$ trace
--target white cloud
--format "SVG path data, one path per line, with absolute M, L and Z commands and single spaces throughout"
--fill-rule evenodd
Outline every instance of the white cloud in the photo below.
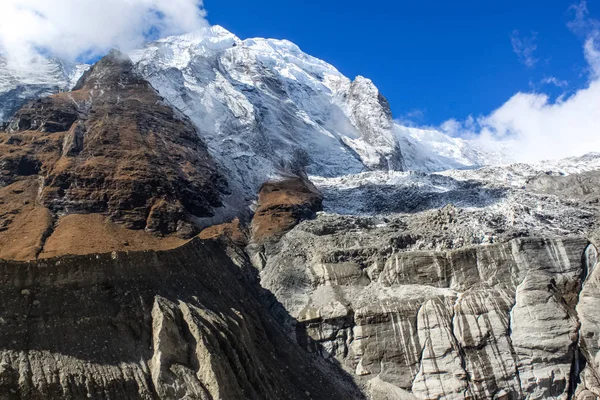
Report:
M 552 76 L 544 78 L 541 82 L 542 84 L 553 85 L 559 88 L 563 88 L 568 86 L 568 82 L 565 80 L 561 80 L 553 76 Z
M 37 54 L 50 54 L 69 59 L 85 56 L 101 55 L 111 48 L 116 47 L 126 50 L 141 44 L 148 35 L 162 36 L 192 31 L 207 26 L 201 0 L 0 0 L 0 14 L 2 18 L 0 25 L 0 51 L 8 55 L 11 60 L 26 61 Z
M 600 21 L 593 19 L 589 18 L 589 11 L 587 7 L 587 1 L 583 0 L 578 4 L 574 4 L 569 7 L 569 11 L 574 14 L 573 19 L 569 21 L 567 25 L 569 29 L 576 34 L 585 37 L 590 35 L 590 33 L 597 32 L 600 28 Z
M 583 51 L 588 65 L 589 76 L 588 83 L 569 97 L 562 96 L 552 102 L 549 95 L 541 93 L 528 93 L 520 92 L 514 95 L 505 103 L 489 115 L 480 117 L 475 120 L 470 116 L 465 123 L 452 119 L 439 126 L 441 130 L 449 134 L 473 139 L 486 149 L 508 150 L 514 161 L 525 162 L 582 155 L 589 152 L 600 152 L 600 22 L 589 18 L 587 5 L 584 1 L 570 9 L 575 12 L 575 18 L 568 25 L 570 29 L 584 39 Z M 554 84 L 560 87 L 566 86 L 566 82 L 550 77 L 543 80 L 543 83 Z
M 401 116 L 396 119 L 398 123 L 404 126 L 417 127 L 419 123 L 423 121 L 426 111 L 418 109 L 414 109 L 405 113 Z
M 599 41 L 599 32 L 596 32 L 586 40 L 584 47 L 584 52 L 585 58 L 588 63 L 590 70 L 591 75 L 593 79 L 600 79 L 600 50 L 598 49 Z
M 465 121 L 459 121 L 453 118 L 446 121 L 440 126 L 441 131 L 449 135 L 454 136 L 473 136 L 473 132 L 476 128 L 476 121 L 470 114 Z
M 537 45 L 535 42 L 537 37 L 537 33 L 532 33 L 532 35 L 527 37 L 520 35 L 519 30 L 514 30 L 511 36 L 511 41 L 513 50 L 517 55 L 521 63 L 528 67 L 532 67 L 536 64 L 538 60 L 534 56 L 534 54 L 537 49 Z
M 596 80 L 590 83 L 588 87 L 579 91 L 568 99 L 552 103 L 546 94 L 518 93 L 489 116 L 482 118 L 478 121 L 483 140 L 491 140 L 495 141 L 507 139 L 513 140 L 515 145 L 512 149 L 512 155 L 516 161 L 531 161 L 545 159 L 551 159 L 584 154 L 591 151 L 600 151 L 600 81 Z

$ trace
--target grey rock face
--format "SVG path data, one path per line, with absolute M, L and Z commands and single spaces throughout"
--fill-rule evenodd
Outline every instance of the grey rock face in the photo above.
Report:
M 527 184 L 528 190 L 540 193 L 554 194 L 563 197 L 576 197 L 589 203 L 596 204 L 600 202 L 600 171 L 589 171 L 583 173 L 563 176 L 561 175 L 547 174 L 538 176 L 530 180 Z
M 586 270 L 587 277 L 579 297 L 579 301 L 577 305 L 577 312 L 581 323 L 579 344 L 580 346 L 580 354 L 578 354 L 579 367 L 583 366 L 580 376 L 581 383 L 576 390 L 576 399 L 594 399 L 600 397 L 600 376 L 598 372 L 600 368 L 600 272 L 599 264 L 600 260 L 597 248 L 590 246 L 585 256 Z
M 598 299 L 596 276 L 597 250 L 585 237 L 526 238 L 506 239 L 500 243 L 435 251 L 416 250 L 418 240 L 410 236 L 410 224 L 396 227 L 395 236 L 389 226 L 370 225 L 367 219 L 321 215 L 317 220 L 304 222 L 285 236 L 280 243 L 265 250 L 266 263 L 261 273 L 261 284 L 273 293 L 292 318 L 287 318 L 289 335 L 307 349 L 343 366 L 376 399 L 384 391 L 389 398 L 452 399 L 566 399 L 598 392 Z
M 400 171 L 405 170 L 404 161 L 397 138 L 393 135 L 393 117 L 389 103 L 385 97 L 380 93 L 371 80 L 358 76 L 350 85 L 349 92 L 343 96 L 347 104 L 349 117 L 352 123 L 361 132 L 363 140 L 377 150 L 375 157 L 379 159 L 368 166 L 372 169 L 383 170 L 395 170 Z

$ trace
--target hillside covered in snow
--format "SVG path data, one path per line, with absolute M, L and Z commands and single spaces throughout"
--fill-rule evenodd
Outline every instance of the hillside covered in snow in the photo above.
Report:
M 218 25 L 195 33 L 161 39 L 129 54 L 139 71 L 166 100 L 192 119 L 214 158 L 226 171 L 232 190 L 249 200 L 263 182 L 272 177 L 305 171 L 310 175 L 331 178 L 371 171 L 418 171 L 427 172 L 475 167 L 505 160 L 502 156 L 484 151 L 471 141 L 451 137 L 435 130 L 425 130 L 403 126 L 394 121 L 388 102 L 371 80 L 360 76 L 352 80 L 344 76 L 334 67 L 301 51 L 297 46 L 289 41 L 259 38 L 242 40 Z M 54 59 L 38 60 L 35 68 L 16 70 L 0 58 L 0 121 L 6 121 L 25 101 L 71 88 L 88 66 L 74 65 Z
M 18 65 L 11 63 L 0 54 L 0 123 L 8 119 L 22 106 L 30 100 L 52 94 L 57 92 L 71 89 L 83 73 L 89 66 L 82 64 L 75 64 L 54 58 L 47 59 L 40 57 L 33 59 L 29 65 Z

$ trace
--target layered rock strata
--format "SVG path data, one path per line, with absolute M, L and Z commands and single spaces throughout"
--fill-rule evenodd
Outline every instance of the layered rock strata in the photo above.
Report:
M 280 301 L 271 307 L 287 325 L 289 336 L 306 349 L 342 366 L 366 387 L 388 385 L 387 392 L 411 396 L 422 399 L 558 399 L 583 398 L 590 393 L 598 393 L 598 335 L 596 279 L 598 249 L 585 237 L 544 238 L 516 238 L 502 243 L 436 251 L 413 251 L 416 241 L 400 229 L 393 236 L 383 227 L 361 225 L 359 219 L 320 216 L 317 220 L 304 222 L 289 233 L 276 245 L 266 247 L 260 256 L 261 282 Z
M 260 290 L 250 278 L 252 273 L 243 253 L 214 241 L 195 239 L 182 247 L 170 251 L 120 252 L 99 255 L 69 256 L 29 262 L 0 261 L 0 325 L 0 399 L 11 399 L 328 399 L 332 398 L 361 399 L 353 384 L 333 367 L 308 354 L 286 339 L 276 321 L 263 311 L 259 298 Z

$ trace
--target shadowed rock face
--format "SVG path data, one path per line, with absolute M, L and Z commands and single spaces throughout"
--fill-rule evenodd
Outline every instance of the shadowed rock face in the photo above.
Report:
M 22 108 L 9 123 L 7 132 L 0 134 L 0 185 L 7 186 L 26 177 L 37 177 L 39 184 L 38 202 L 56 215 L 75 213 L 101 213 L 131 229 L 142 229 L 161 234 L 177 233 L 188 237 L 195 232 L 194 219 L 212 216 L 214 208 L 220 206 L 220 192 L 226 189 L 226 185 L 191 122 L 164 102 L 151 86 L 134 72 L 131 62 L 118 52 L 112 52 L 84 74 L 72 92 L 63 93 L 35 101 Z
M 28 263 L 0 261 L 0 322 L 0 398 L 5 399 L 271 399 L 361 399 L 361 395 L 335 368 L 309 355 L 285 338 L 276 322 L 263 310 L 258 297 L 261 289 L 251 280 L 252 272 L 243 254 L 216 242 L 195 239 L 181 248 L 163 252 L 139 252 L 63 257 Z

